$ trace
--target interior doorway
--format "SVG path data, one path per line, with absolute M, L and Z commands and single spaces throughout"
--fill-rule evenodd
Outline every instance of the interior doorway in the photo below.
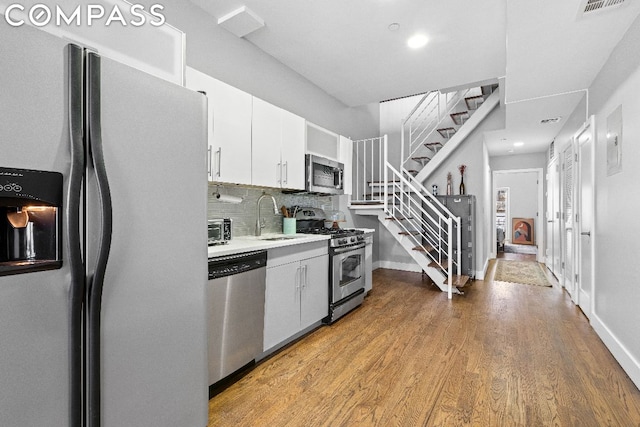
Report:
M 595 120 L 593 115 L 590 119 L 576 135 L 577 165 L 577 180 L 576 203 L 577 216 L 576 221 L 576 269 L 577 275 L 578 303 L 586 317 L 590 318 L 593 309 L 591 296 L 593 292 L 594 280 L 594 245 L 592 232 L 594 220 L 594 190 L 595 186 L 594 169 L 594 156 Z
M 520 169 L 493 171 L 492 175 L 493 179 L 492 192 L 493 204 L 496 208 L 492 210 L 493 214 L 493 224 L 498 223 L 498 201 L 499 196 L 498 189 L 504 190 L 508 187 L 509 201 L 509 213 L 504 217 L 505 229 L 505 251 L 508 245 L 513 245 L 514 231 L 515 226 L 521 227 L 523 221 L 529 224 L 528 229 L 531 233 L 524 242 L 520 239 L 520 243 L 525 243 L 533 250 L 524 252 L 535 253 L 538 262 L 544 262 L 544 235 L 543 194 L 543 168 L 533 168 L 529 169 Z M 499 230 L 497 226 L 493 226 L 493 240 L 496 244 L 492 253 L 497 257 L 497 247 Z M 517 235 L 521 237 L 521 228 Z

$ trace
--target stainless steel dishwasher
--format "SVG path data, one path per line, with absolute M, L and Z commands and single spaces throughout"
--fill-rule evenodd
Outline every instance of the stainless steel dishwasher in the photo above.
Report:
M 231 374 L 255 362 L 255 358 L 262 353 L 264 320 L 265 286 L 267 251 L 257 251 L 248 253 L 219 257 L 209 259 L 209 278 L 207 287 L 208 315 L 209 381 L 211 395 L 213 390 L 212 386 Z

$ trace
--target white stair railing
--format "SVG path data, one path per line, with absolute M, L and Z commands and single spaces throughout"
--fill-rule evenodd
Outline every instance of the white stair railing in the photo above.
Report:
M 355 155 L 353 189 L 350 203 L 353 205 L 380 205 L 384 203 L 384 189 L 386 180 L 384 178 L 384 158 L 383 151 L 386 138 L 386 136 L 353 141 L 353 148 Z
M 460 219 L 452 214 L 437 198 L 432 195 L 416 180 L 399 172 L 388 161 L 387 141 L 385 135 L 383 143 L 384 162 L 385 166 L 383 173 L 385 185 L 384 190 L 384 210 L 391 220 L 396 220 L 406 235 L 424 255 L 427 260 L 435 261 L 436 269 L 440 271 L 447 279 L 448 298 L 452 298 L 454 269 L 459 276 L 461 269 L 461 251 L 457 250 L 454 255 L 454 248 L 461 248 Z
M 439 127 L 440 123 L 452 113 L 458 102 L 466 97 L 472 89 L 464 89 L 459 91 L 443 93 L 439 91 L 432 91 L 424 95 L 423 97 L 409 114 L 402 122 L 401 139 L 401 158 L 402 164 L 400 168 L 404 170 L 407 163 L 419 150 L 424 149 L 424 144 L 430 141 L 430 140 Z

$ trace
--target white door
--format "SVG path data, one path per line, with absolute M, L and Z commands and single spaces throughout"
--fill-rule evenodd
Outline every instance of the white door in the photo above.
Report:
M 560 163 L 557 157 L 548 165 L 547 184 L 547 212 L 546 216 L 547 226 L 547 254 L 546 258 L 547 266 L 559 281 L 562 284 L 562 232 L 560 206 L 560 197 L 561 193 L 560 182 Z
M 562 192 L 560 186 L 560 167 L 559 162 L 555 162 L 554 168 L 551 172 L 553 183 L 554 192 L 553 195 L 553 236 L 553 273 L 559 281 L 562 279 L 562 240 L 561 205 L 560 201 Z
M 576 205 L 578 213 L 576 221 L 577 263 L 577 283 L 579 291 L 579 305 L 586 316 L 591 317 L 591 298 L 593 282 L 593 242 L 592 237 L 594 210 L 593 199 L 594 193 L 593 156 L 594 146 L 593 142 L 594 136 L 594 117 L 585 126 L 577 136 L 578 146 L 578 162 L 577 166 L 578 178 L 578 188 L 576 193 L 577 201 Z
M 563 253 L 563 279 L 562 283 L 574 302 L 577 304 L 578 294 L 576 290 L 574 263 L 575 258 L 574 253 L 574 190 L 574 157 L 573 140 L 563 153 L 563 160 L 562 183 L 563 187 L 562 196 L 562 201 L 563 237 L 562 241 Z
M 554 178 L 552 171 L 555 166 L 555 159 L 547 166 L 546 183 L 546 201 L 545 222 L 546 232 L 545 253 L 546 267 L 552 272 L 554 271 L 553 267 L 554 251 L 553 242 L 554 230 L 553 225 L 554 211 L 553 200 L 555 192 L 556 192 Z

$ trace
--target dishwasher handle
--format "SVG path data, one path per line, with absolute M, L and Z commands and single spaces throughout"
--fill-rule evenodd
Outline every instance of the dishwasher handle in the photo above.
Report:
M 219 257 L 209 259 L 208 266 L 208 279 L 210 280 L 225 277 L 250 271 L 256 269 L 266 267 L 267 259 L 267 251 L 255 251 L 251 252 L 238 254 Z

